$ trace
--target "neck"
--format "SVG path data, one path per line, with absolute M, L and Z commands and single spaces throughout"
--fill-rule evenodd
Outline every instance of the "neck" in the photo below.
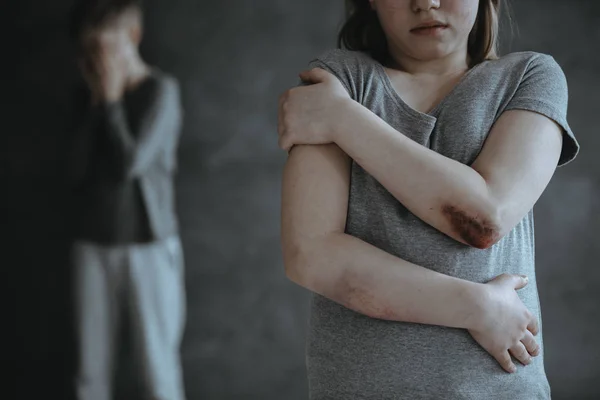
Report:
M 466 52 L 453 52 L 444 57 L 428 60 L 422 60 L 411 57 L 394 48 L 390 48 L 391 68 L 402 70 L 410 75 L 426 77 L 454 75 L 463 73 L 469 69 L 469 58 Z

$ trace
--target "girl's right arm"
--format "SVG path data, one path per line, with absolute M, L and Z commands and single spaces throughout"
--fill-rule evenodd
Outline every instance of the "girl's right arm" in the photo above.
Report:
M 336 144 L 312 146 L 296 146 L 291 150 L 283 173 L 281 238 L 285 270 L 289 279 L 309 290 L 324 296 L 350 309 L 373 318 L 444 326 L 468 329 L 478 342 L 510 372 L 512 363 L 508 351 L 527 334 L 523 330 L 536 330 L 534 319 L 517 297 L 515 289 L 524 286 L 525 282 L 518 276 L 505 276 L 500 283 L 493 285 L 476 283 L 448 276 L 405 261 L 350 235 L 344 233 L 347 215 L 351 160 Z M 530 354 L 516 355 L 513 351 L 514 356 L 526 364 Z M 534 344 L 528 343 L 527 349 L 532 353 Z

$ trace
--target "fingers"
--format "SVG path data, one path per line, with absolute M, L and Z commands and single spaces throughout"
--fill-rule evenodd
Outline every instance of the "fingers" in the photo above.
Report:
M 512 373 L 516 372 L 516 367 L 512 361 L 509 352 L 505 350 L 495 356 L 496 359 L 504 370 L 510 373 Z
M 308 83 L 319 83 L 323 82 L 328 79 L 330 73 L 320 68 L 313 68 L 313 69 L 301 72 L 299 75 L 303 82 Z
M 516 367 L 511 358 L 511 355 L 523 365 L 528 365 L 533 361 L 532 357 L 538 356 L 540 353 L 540 348 L 532 333 L 526 330 L 525 336 L 507 351 L 503 351 L 495 356 L 496 359 L 504 370 L 510 373 L 516 372 Z
M 496 278 L 499 279 L 510 279 L 511 283 L 515 290 L 523 289 L 528 283 L 528 277 L 524 275 L 510 274 L 503 274 Z M 530 313 L 528 313 L 529 323 L 528 321 L 527 329 L 534 335 L 538 335 L 539 327 L 538 323 L 537 318 Z
M 530 331 L 533 335 L 537 335 L 539 330 L 539 325 L 536 317 L 532 314 L 528 312 L 528 316 L 529 320 L 527 327 L 528 331 Z M 527 276 L 523 275 L 512 275 L 514 282 L 514 286 L 515 290 L 521 289 L 527 285 L 528 281 Z
M 494 282 L 500 284 L 504 284 L 509 285 L 516 290 L 521 289 L 527 285 L 528 281 L 528 277 L 524 275 L 512 274 L 507 273 L 503 273 L 490 281 L 489 283 Z
M 111 76 L 115 73 L 112 63 L 112 58 L 109 52 L 105 49 L 100 53 L 96 55 L 94 62 L 99 69 L 103 78 L 106 79 Z
M 512 275 L 512 276 L 514 283 L 514 289 L 517 290 L 524 288 L 528 283 L 528 277 L 524 275 Z
M 277 115 L 277 130 L 279 138 L 281 138 L 283 128 L 282 121 L 282 97 L 280 96 L 278 100 Z
M 528 325 L 527 326 L 527 330 L 533 334 L 533 335 L 537 335 L 539 331 L 539 326 L 537 318 L 533 315 L 530 315 L 530 321 Z
M 300 79 L 305 83 L 312 83 L 310 71 L 302 71 L 299 75 Z
M 509 349 L 509 351 L 512 355 L 514 357 L 520 362 L 524 365 L 526 365 L 530 364 L 532 360 L 531 356 L 522 342 L 519 342 Z
M 289 152 L 291 147 L 288 142 L 288 136 L 286 131 L 287 129 L 285 121 L 286 119 L 285 112 L 286 114 L 286 109 L 287 99 L 289 95 L 289 90 L 282 94 L 279 100 L 278 111 L 278 133 L 279 137 L 278 144 L 280 148 Z
M 278 146 L 283 149 L 282 144 L 283 146 L 282 139 L 284 133 L 283 114 L 283 106 L 284 98 L 285 94 L 281 96 L 280 97 L 278 103 L 278 125 L 277 129 L 278 133 Z
M 540 353 L 540 348 L 532 333 L 528 330 L 527 330 L 524 337 L 521 341 L 525 347 L 528 353 L 532 356 L 538 356 Z
M 89 55 L 91 64 L 98 74 L 102 79 L 107 79 L 111 77 L 115 77 L 115 74 L 121 73 L 117 63 L 118 59 L 114 51 L 109 46 L 105 45 L 100 45 L 97 50 L 90 53 Z

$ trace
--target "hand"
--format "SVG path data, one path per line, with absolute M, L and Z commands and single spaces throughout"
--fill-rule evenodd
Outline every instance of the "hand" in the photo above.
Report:
M 540 349 L 534 337 L 538 332 L 538 323 L 536 318 L 529 312 L 521 301 L 515 291 L 528 285 L 525 277 L 518 275 L 503 274 L 482 286 L 483 292 L 481 308 L 475 318 L 474 327 L 468 331 L 476 341 L 489 353 L 494 357 L 507 372 L 516 372 L 516 368 L 511 359 L 511 354 L 524 365 L 530 364 L 532 356 L 537 356 Z
M 100 98 L 107 102 L 113 102 L 119 100 L 123 95 L 127 81 L 127 69 L 116 52 L 103 47 L 101 53 L 97 56 L 96 63 L 100 78 Z
M 119 53 L 112 48 L 110 43 L 102 43 L 90 48 L 87 55 L 79 60 L 79 66 L 85 80 L 92 93 L 92 103 L 96 104 L 102 101 L 112 102 L 118 100 L 122 97 L 127 81 L 127 69 L 125 63 L 120 61 Z
M 316 68 L 309 71 L 305 71 L 300 74 L 302 81 L 311 85 L 292 88 L 284 93 L 279 100 L 279 117 L 278 122 L 279 146 L 288 152 L 295 144 L 325 144 L 333 142 L 336 131 L 336 124 L 345 117 L 348 102 L 352 100 L 345 89 L 336 77 L 323 69 Z

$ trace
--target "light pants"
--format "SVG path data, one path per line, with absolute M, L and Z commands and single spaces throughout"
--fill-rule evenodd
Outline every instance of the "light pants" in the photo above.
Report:
M 181 400 L 185 399 L 180 361 L 180 346 L 185 320 L 185 309 L 184 264 L 181 243 L 178 236 L 148 244 L 141 244 L 105 247 L 86 242 L 74 243 L 73 254 L 75 277 L 76 324 L 78 343 L 78 367 L 76 379 L 77 400 L 112 400 L 114 381 L 117 365 L 121 324 L 127 323 L 135 369 L 142 387 L 141 398 L 149 400 Z

